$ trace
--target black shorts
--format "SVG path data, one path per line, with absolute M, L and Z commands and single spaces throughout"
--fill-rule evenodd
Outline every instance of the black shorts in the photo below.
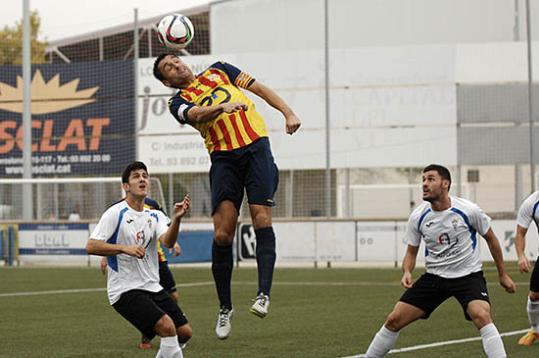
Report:
M 538 265 L 539 260 L 538 259 L 535 263 L 534 268 L 531 275 L 530 282 L 530 291 L 537 292 L 539 292 L 539 263 Z
M 164 289 L 169 294 L 176 291 L 176 284 L 173 276 L 168 265 L 168 261 L 162 261 L 164 262 L 159 262 L 159 270 L 160 284 Z
M 142 290 L 130 290 L 122 294 L 120 298 L 113 306 L 116 311 L 133 325 L 146 337 L 151 339 L 155 337 L 154 326 L 165 313 L 173 320 L 176 327 L 180 327 L 188 323 L 188 321 L 181 309 L 171 298 L 168 293 L 162 290 L 156 293 Z
M 423 274 L 413 285 L 411 288 L 407 289 L 399 300 L 414 306 L 424 311 L 425 315 L 421 318 L 427 319 L 434 310 L 449 297 L 455 297 L 461 305 L 467 320 L 471 320 L 466 311 L 469 302 L 476 300 L 482 300 L 490 303 L 488 296 L 487 285 L 482 270 L 463 277 L 450 279 L 427 273 Z
M 249 204 L 255 204 L 269 206 L 274 206 L 274 197 L 278 184 L 278 169 L 274 161 L 268 138 L 263 137 L 247 146 L 230 151 L 215 151 L 211 153 L 210 183 L 212 198 L 212 216 L 220 202 L 227 200 L 232 201 L 239 213 L 245 189 Z

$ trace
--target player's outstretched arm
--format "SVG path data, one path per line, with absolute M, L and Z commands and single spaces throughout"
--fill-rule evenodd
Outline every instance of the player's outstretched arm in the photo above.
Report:
M 232 113 L 237 112 L 241 110 L 247 110 L 247 106 L 245 104 L 237 102 L 229 102 L 210 106 L 202 107 L 194 106 L 187 111 L 187 116 L 189 119 L 189 121 L 197 123 L 210 121 L 216 119 L 220 114 L 225 113 Z
M 515 246 L 517 254 L 518 259 L 518 263 L 519 269 L 521 273 L 526 272 L 530 272 L 531 268 L 530 262 L 526 256 L 525 251 L 525 238 L 528 229 L 521 226 L 517 224 L 515 242 Z
M 490 227 L 487 232 L 483 236 L 487 242 L 491 255 L 493 258 L 498 272 L 500 285 L 505 288 L 506 291 L 513 294 L 516 290 L 516 286 L 510 276 L 506 273 L 504 265 L 502 249 L 496 236 Z
M 132 246 L 116 244 L 111 244 L 106 242 L 102 240 L 89 239 L 86 246 L 86 250 L 88 254 L 103 256 L 111 256 L 119 254 L 126 254 L 135 257 L 140 258 L 144 257 L 145 253 L 145 248 L 136 245 Z
M 258 96 L 265 100 L 268 104 L 278 110 L 284 115 L 286 122 L 286 134 L 292 134 L 298 130 L 301 125 L 301 121 L 300 120 L 293 111 L 277 93 L 270 88 L 266 86 L 258 81 L 254 81 L 247 89 Z
M 178 234 L 181 221 L 181 219 L 188 211 L 190 207 L 190 197 L 187 193 L 184 198 L 181 202 L 175 204 L 172 215 L 170 224 L 166 232 L 159 238 L 164 246 L 168 248 L 173 248 L 177 241 Z
M 412 277 L 412 273 L 415 267 L 418 250 L 420 246 L 407 245 L 407 249 L 404 257 L 402 266 L 403 274 L 401 281 L 402 286 L 408 288 L 412 287 L 413 281 Z

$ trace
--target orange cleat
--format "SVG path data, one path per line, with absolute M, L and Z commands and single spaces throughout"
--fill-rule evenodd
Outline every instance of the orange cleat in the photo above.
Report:
M 530 346 L 534 344 L 535 340 L 539 339 L 539 333 L 538 333 L 534 331 L 529 331 L 523 336 L 519 339 L 518 344 L 521 345 L 526 346 Z
M 144 350 L 153 348 L 152 347 L 152 345 L 151 340 L 144 336 L 142 336 L 141 341 L 138 345 L 138 348 Z

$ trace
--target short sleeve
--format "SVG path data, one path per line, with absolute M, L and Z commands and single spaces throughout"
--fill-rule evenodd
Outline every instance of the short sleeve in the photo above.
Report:
M 405 236 L 405 240 L 407 244 L 412 246 L 417 247 L 420 245 L 421 237 L 422 236 L 419 230 L 418 225 L 418 220 L 417 215 L 412 214 L 409 219 Z
M 539 201 L 537 201 L 537 195 L 534 193 L 527 198 L 522 204 L 518 211 L 517 220 L 516 220 L 518 225 L 524 228 L 529 228 L 534 216 L 534 212 L 537 208 Z
M 486 234 L 490 227 L 491 218 L 477 205 L 473 203 L 470 213 L 470 218 L 472 227 L 481 235 L 483 236 Z
M 171 113 L 178 122 L 182 124 L 188 124 L 189 120 L 187 113 L 191 108 L 195 106 L 195 104 L 188 101 L 184 99 L 178 94 L 173 97 L 169 99 L 168 103 L 169 109 Z
M 98 223 L 95 227 L 90 236 L 90 239 L 105 241 L 111 238 L 118 223 L 119 218 L 114 214 L 112 210 L 107 210 L 101 217 Z
M 212 64 L 211 68 L 216 68 L 221 70 L 226 73 L 232 83 L 238 87 L 247 89 L 250 86 L 255 82 L 255 79 L 250 75 L 231 64 L 224 62 L 217 62 Z

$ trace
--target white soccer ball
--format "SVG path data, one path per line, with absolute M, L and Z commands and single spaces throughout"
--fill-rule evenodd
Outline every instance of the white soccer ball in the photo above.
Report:
M 194 28 L 188 17 L 178 13 L 173 13 L 175 14 L 168 15 L 161 19 L 158 25 L 158 37 L 160 42 L 166 47 L 177 50 L 185 48 L 192 40 L 194 36 Z

